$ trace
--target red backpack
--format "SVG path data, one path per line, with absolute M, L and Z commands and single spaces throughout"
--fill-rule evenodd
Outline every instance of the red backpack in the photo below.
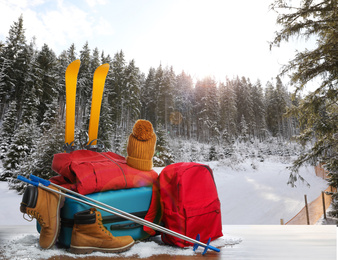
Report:
M 212 240 L 222 236 L 222 228 L 220 203 L 212 171 L 207 165 L 190 162 L 191 163 L 178 163 L 167 166 L 162 171 L 159 176 L 160 188 L 160 194 L 163 212 L 163 216 L 162 220 L 166 228 L 195 239 L 199 233 L 201 242 L 207 243 L 209 238 Z M 183 247 L 190 246 L 193 244 L 176 237 L 162 233 L 162 241 L 168 244 Z

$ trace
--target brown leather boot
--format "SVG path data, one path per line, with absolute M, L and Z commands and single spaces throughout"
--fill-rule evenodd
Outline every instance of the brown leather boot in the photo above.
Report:
M 134 241 L 131 236 L 127 236 L 115 237 L 103 226 L 102 221 L 101 213 L 94 208 L 79 212 L 74 215 L 74 225 L 71 239 L 70 252 L 79 254 L 83 254 L 90 253 L 94 251 L 103 252 L 115 252 L 122 252 L 127 250 L 134 245 Z
M 42 248 L 47 249 L 51 248 L 55 243 L 57 238 L 60 231 L 60 210 L 64 203 L 65 198 L 61 195 L 51 192 L 45 190 L 34 186 L 28 186 L 25 191 L 20 207 L 20 211 L 25 214 L 29 215 L 32 218 L 29 220 L 25 218 L 26 220 L 31 221 L 35 217 L 39 223 L 41 227 L 39 243 Z M 49 188 L 60 191 L 57 188 L 49 186 Z

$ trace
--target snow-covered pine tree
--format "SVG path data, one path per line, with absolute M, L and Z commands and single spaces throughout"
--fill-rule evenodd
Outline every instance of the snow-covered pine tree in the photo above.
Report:
M 198 140 L 205 142 L 209 141 L 211 137 L 218 136 L 219 104 L 218 94 L 216 82 L 212 77 L 207 77 L 202 80 L 198 81 L 196 84 L 195 90 L 196 104 L 194 109 L 196 114 L 197 124 L 197 132 Z
M 17 106 L 16 101 L 12 101 L 10 104 L 1 126 L 0 131 L 1 129 L 0 134 L 1 139 L 0 144 L 0 159 L 4 161 L 6 154 L 13 139 L 14 138 L 15 130 L 17 127 Z M 3 181 L 8 177 L 7 174 L 3 174 L 0 176 L 0 180 Z
M 219 142 L 220 138 L 219 123 L 220 114 L 219 116 L 220 111 L 219 102 L 219 95 L 216 81 L 214 79 L 211 78 L 207 79 L 208 85 L 207 90 L 206 101 L 207 119 L 206 123 L 208 128 L 208 135 L 207 139 L 209 143 L 211 141 L 220 143 Z
M 141 88 L 139 68 L 135 66 L 134 60 L 131 60 L 125 70 L 126 87 L 126 91 L 123 92 L 124 96 L 125 103 L 124 110 L 124 116 L 126 127 L 126 131 L 130 131 L 135 121 L 139 118 L 141 106 L 140 97 L 140 88 Z
M 22 175 L 26 177 L 30 174 L 35 162 L 32 160 L 32 156 L 33 152 L 37 149 L 37 145 L 36 140 L 38 140 L 40 135 L 36 121 L 35 117 L 29 122 L 25 122 L 20 125 L 17 130 L 6 154 L 6 158 L 4 161 L 5 175 L 11 176 L 7 178 L 7 183 L 8 181 L 10 189 L 15 189 L 20 192 L 27 185 L 17 180 L 17 175 Z
M 91 74 L 93 75 L 97 67 L 99 67 L 101 64 L 99 51 L 97 47 L 95 48 L 94 49 L 91 57 L 90 64 Z
M 38 126 L 37 121 L 38 103 L 35 101 L 37 100 L 34 94 L 35 90 L 34 85 L 30 91 L 30 95 L 26 94 L 26 97 L 23 105 L 22 112 L 22 117 L 19 123 L 19 126 L 16 130 L 13 138 L 6 153 L 4 158 L 3 163 L 5 169 L 4 173 L 7 177 L 7 181 L 9 182 L 9 187 L 18 191 L 22 191 L 25 186 L 22 182 L 17 181 L 17 176 L 19 175 L 28 176 L 33 168 L 35 162 L 32 155 L 34 151 L 38 148 L 37 141 L 40 137 L 40 130 Z M 28 93 L 26 88 L 26 93 Z
M 156 124 L 160 124 L 163 126 L 165 122 L 163 104 L 163 102 L 162 98 L 164 94 L 160 92 L 164 90 L 164 71 L 161 64 L 160 64 L 158 68 L 156 70 L 154 82 L 154 91 L 152 96 L 154 99 L 156 103 L 155 104 L 155 122 Z
M 0 62 L 0 67 L 3 72 L 2 77 L 2 81 L 0 85 L 0 119 L 3 118 L 3 114 L 5 113 L 5 110 L 9 103 L 15 100 L 17 104 L 17 108 L 19 113 L 21 112 L 22 98 L 22 93 L 24 85 L 24 78 L 26 74 L 28 64 L 26 63 L 23 54 L 26 48 L 26 44 L 25 31 L 23 24 L 23 16 L 21 15 L 18 20 L 10 28 L 8 37 L 6 38 L 5 45 L 1 53 Z
M 123 123 L 124 119 L 122 115 L 122 111 L 124 110 L 125 101 L 126 101 L 123 97 L 125 96 L 124 93 L 126 90 L 126 85 L 125 70 L 126 68 L 124 54 L 122 50 L 116 53 L 113 58 L 112 63 L 110 77 L 107 85 L 109 89 L 108 94 L 108 102 L 110 106 L 111 115 L 113 128 L 113 132 L 115 135 L 114 139 L 118 138 L 125 135 L 124 131 L 125 131 Z
M 220 124 L 219 122 L 221 134 L 220 138 L 221 142 L 220 143 L 224 145 L 230 143 L 237 135 L 237 130 L 236 121 L 237 115 L 236 96 L 235 92 L 233 88 L 232 82 L 227 78 L 225 84 L 221 82 L 219 86 L 220 110 Z
M 155 154 L 153 158 L 153 163 L 155 167 L 162 167 L 174 163 L 174 156 L 169 146 L 168 137 L 168 136 L 164 127 L 160 124 L 158 124 L 157 127 L 156 133 L 157 139 L 156 143 Z
M 41 51 L 38 52 L 36 59 L 34 63 L 35 67 L 34 73 L 35 81 L 35 86 L 38 100 L 39 100 L 38 108 L 37 119 L 38 124 L 42 123 L 45 114 L 48 109 L 48 105 L 52 104 L 57 97 L 59 88 L 58 82 L 59 78 L 57 71 L 57 59 L 55 53 L 49 48 L 47 44 L 43 44 Z
M 248 141 L 249 139 L 249 129 L 246 121 L 245 118 L 244 114 L 243 114 L 241 119 L 240 126 L 240 131 L 239 140 L 240 142 L 244 142 L 244 143 Z
M 276 93 L 275 89 L 273 85 L 269 80 L 266 85 L 265 94 L 265 104 L 266 114 L 265 112 L 266 118 L 265 117 L 266 122 L 268 131 L 270 132 L 272 136 L 277 136 L 278 132 L 278 114 L 277 105 L 278 107 Z
M 338 103 L 338 65 L 337 67 L 338 53 L 337 45 L 338 39 L 338 4 L 336 0 L 324 0 L 319 2 L 310 0 L 305 0 L 297 3 L 281 0 L 276 0 L 270 7 L 278 13 L 277 23 L 281 26 L 270 46 L 275 46 L 279 47 L 281 43 L 290 39 L 295 36 L 300 36 L 308 39 L 312 37 L 316 38 L 316 47 L 312 49 L 306 49 L 296 54 L 293 60 L 283 67 L 283 74 L 290 73 L 292 82 L 296 87 L 295 96 L 308 85 L 308 83 L 316 79 L 320 79 L 317 88 L 312 92 L 308 93 L 298 107 L 292 107 L 288 114 L 298 117 L 301 127 L 301 132 L 298 137 L 299 141 L 305 143 L 309 140 L 315 141 L 310 150 L 299 157 L 293 164 L 293 169 L 290 179 L 291 185 L 299 177 L 298 170 L 300 166 L 307 162 L 315 163 L 319 162 L 324 164 L 324 168 L 329 171 L 330 183 L 333 187 L 338 187 Z M 333 198 L 333 207 L 332 215 L 338 217 L 338 193 L 334 193 Z
M 163 83 L 159 85 L 158 104 L 158 114 L 160 122 L 162 122 L 164 127 L 166 130 L 171 132 L 169 127 L 170 123 L 170 115 L 172 111 L 173 113 L 173 90 L 176 84 L 176 76 L 172 67 L 168 68 L 169 67 L 165 68 L 165 69 L 163 73 Z
M 255 138 L 258 138 L 261 142 L 265 139 L 266 131 L 265 113 L 264 98 L 263 90 L 261 84 L 260 80 L 258 80 L 251 90 L 252 92 L 253 111 L 254 119 L 253 117 L 254 126 L 255 126 L 253 130 Z
M 287 121 L 285 119 L 285 115 L 287 107 L 288 94 L 286 89 L 283 84 L 279 76 L 277 76 L 276 79 L 276 105 L 277 113 L 275 116 L 277 117 L 278 127 L 278 135 L 284 138 L 285 138 L 287 130 L 286 129 L 287 125 Z
M 219 158 L 217 158 L 217 154 L 216 147 L 214 143 L 212 143 L 209 150 L 209 156 L 208 161 L 215 161 Z
M 236 102 L 237 106 L 237 122 L 238 130 L 240 133 L 242 131 L 241 126 L 243 115 L 247 126 L 247 132 L 249 138 L 252 135 L 253 131 L 253 126 L 252 122 L 254 117 L 253 112 L 253 108 L 252 93 L 251 88 L 252 86 L 249 80 L 244 77 L 243 76 L 240 80 L 237 76 L 235 83 Z
M 113 130 L 113 126 L 110 115 L 111 111 L 110 112 L 110 107 L 108 103 L 108 95 L 104 91 L 103 95 L 101 111 L 98 133 L 99 144 L 101 142 L 104 146 L 104 150 L 107 151 L 111 150 L 112 146 L 112 139 L 114 135 Z
M 104 150 L 109 152 L 112 148 L 113 141 L 112 139 L 114 135 L 113 128 L 114 130 L 113 123 L 111 113 L 111 105 L 110 105 L 108 100 L 109 94 L 111 90 L 109 82 L 111 81 L 111 67 L 106 78 L 105 88 L 103 94 L 101 108 L 101 112 L 98 133 L 98 138 L 100 141 L 104 146 Z M 102 50 L 101 58 L 101 62 L 102 64 L 107 63 L 111 65 L 112 61 L 110 56 L 104 56 L 104 52 Z
M 190 162 L 194 162 L 198 161 L 199 156 L 198 152 L 199 153 L 198 149 L 195 143 L 193 141 L 190 145 L 190 156 L 189 160 Z
M 74 43 L 72 43 L 70 47 L 67 50 L 67 55 L 68 57 L 70 62 L 71 62 L 77 59 L 77 57 L 76 48 Z
M 155 77 L 156 71 L 154 68 L 150 68 L 147 76 L 143 86 L 142 87 L 140 95 L 141 102 L 142 106 L 141 111 L 141 118 L 148 120 L 154 125 L 156 124 L 156 118 L 155 120 L 156 112 L 156 108 Z
M 177 75 L 176 80 L 176 85 L 173 90 L 174 106 L 174 111 L 181 113 L 183 120 L 177 126 L 178 131 L 177 132 L 178 136 L 185 137 L 189 139 L 191 136 L 191 128 L 193 112 L 193 102 L 194 104 L 193 95 L 193 81 L 191 76 L 182 71 L 181 74 Z
M 90 111 L 91 97 L 92 92 L 93 72 L 93 68 L 91 62 L 92 62 L 91 51 L 88 45 L 87 41 L 80 52 L 81 65 L 79 70 L 77 83 L 76 102 L 76 122 L 77 130 L 83 133 L 87 133 L 89 124 Z M 85 144 L 87 141 L 85 139 Z M 83 145 L 83 143 L 80 144 Z
M 51 168 L 52 163 L 54 154 L 63 152 L 64 136 L 64 132 L 65 126 L 64 122 L 60 120 L 58 112 L 58 105 L 56 97 L 52 102 L 52 103 L 47 105 L 47 109 L 43 118 L 43 122 L 41 124 L 41 136 L 37 142 L 37 148 L 33 151 L 32 156 L 34 163 L 34 165 L 30 171 L 30 173 L 45 179 L 48 179 L 55 175 Z

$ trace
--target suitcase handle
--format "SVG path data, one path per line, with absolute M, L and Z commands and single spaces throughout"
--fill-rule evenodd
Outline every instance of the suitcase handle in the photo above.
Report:
M 126 224 L 120 224 L 110 225 L 110 230 L 117 230 L 132 229 L 140 227 L 141 225 L 137 223 L 128 223 Z

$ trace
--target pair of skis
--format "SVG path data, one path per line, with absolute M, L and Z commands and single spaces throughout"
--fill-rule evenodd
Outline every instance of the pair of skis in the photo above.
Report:
M 75 112 L 76 94 L 77 78 L 80 66 L 80 60 L 76 60 L 71 63 L 67 67 L 65 75 L 66 95 L 66 113 L 65 136 L 65 152 L 72 152 L 75 148 L 74 143 L 75 121 Z M 97 149 L 97 141 L 99 122 L 101 107 L 103 93 L 106 77 L 108 73 L 109 68 L 109 64 L 107 63 L 98 67 L 94 72 L 93 81 L 92 98 L 90 118 L 88 133 L 88 142 L 86 146 L 90 149 Z

